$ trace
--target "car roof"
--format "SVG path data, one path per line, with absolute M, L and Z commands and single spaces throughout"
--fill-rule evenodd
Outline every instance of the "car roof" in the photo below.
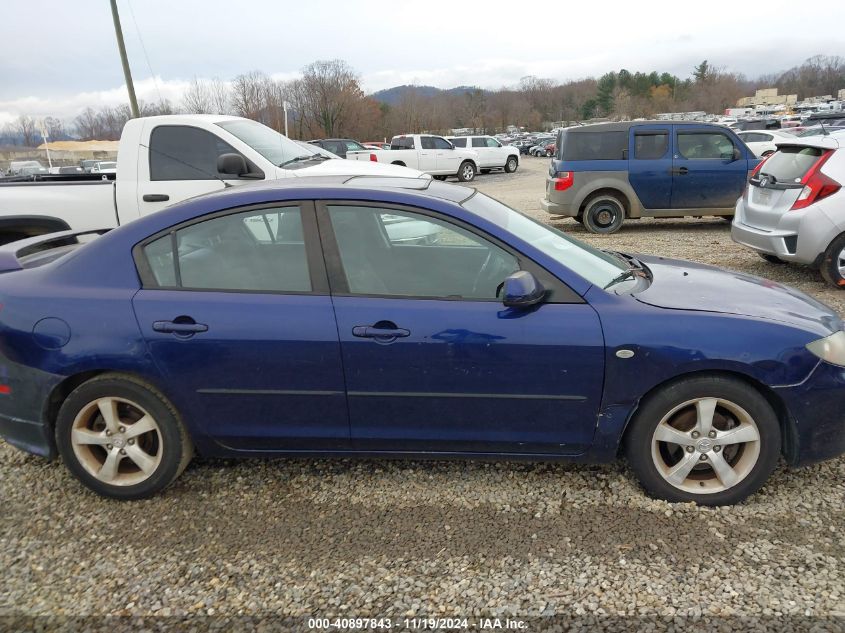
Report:
M 580 126 L 573 126 L 568 128 L 564 128 L 561 132 L 572 133 L 583 133 L 599 131 L 613 132 L 614 131 L 628 131 L 631 127 L 645 125 L 673 125 L 696 126 L 704 126 L 722 128 L 726 127 L 717 123 L 709 123 L 694 121 L 672 120 L 639 120 L 637 121 L 607 122 L 587 124 Z
M 228 188 L 222 191 L 215 191 L 192 199 L 214 196 L 238 195 L 249 191 L 288 190 L 305 189 L 317 187 L 352 188 L 359 189 L 405 191 L 409 193 L 417 193 L 459 204 L 476 193 L 474 188 L 443 182 L 428 178 L 420 178 L 373 175 L 326 175 L 324 176 L 307 176 L 263 181 L 252 184 Z

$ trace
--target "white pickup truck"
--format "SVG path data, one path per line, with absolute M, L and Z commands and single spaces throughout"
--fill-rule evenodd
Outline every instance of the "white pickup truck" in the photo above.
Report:
M 336 175 L 375 175 L 430 178 L 419 171 L 397 166 L 332 159 L 300 145 L 258 122 L 238 117 L 211 115 L 169 115 L 129 120 L 120 138 L 116 174 L 40 175 L 35 177 L 0 179 L 0 244 L 31 236 L 67 230 L 78 231 L 114 227 L 191 197 L 233 185 L 265 180 L 305 176 Z
M 448 176 L 456 176 L 462 182 L 472 181 L 479 170 L 479 157 L 475 151 L 455 148 L 448 140 L 439 136 L 424 134 L 410 134 L 392 137 L 389 150 L 348 151 L 346 158 L 352 160 L 377 162 L 414 168 L 444 181 Z

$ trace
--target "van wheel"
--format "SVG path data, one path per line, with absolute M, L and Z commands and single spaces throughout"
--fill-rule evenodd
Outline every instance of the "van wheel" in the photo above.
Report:
M 616 196 L 605 194 L 592 198 L 587 203 L 583 215 L 583 223 L 588 232 L 603 234 L 615 233 L 621 227 L 625 217 L 624 207 L 622 203 Z
M 474 180 L 476 173 L 476 169 L 473 163 L 467 161 L 462 163 L 459 169 L 457 174 L 458 178 L 461 182 L 469 182 Z
M 511 173 L 515 172 L 518 168 L 518 159 L 514 156 L 510 156 L 507 161 L 504 167 L 504 171 L 507 173 Z
M 827 283 L 841 289 L 845 289 L 845 232 L 833 240 L 826 250 L 822 259 L 820 267 L 820 271 L 822 276 Z

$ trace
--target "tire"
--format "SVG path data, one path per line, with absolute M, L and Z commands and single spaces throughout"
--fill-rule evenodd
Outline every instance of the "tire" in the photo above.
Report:
M 60 408 L 56 423 L 56 441 L 62 460 L 73 475 L 87 487 L 102 496 L 124 500 L 148 497 L 164 489 L 182 473 L 193 455 L 193 448 L 188 434 L 175 409 L 163 395 L 151 386 L 131 376 L 122 374 L 103 374 L 80 385 L 69 395 Z M 143 426 L 133 431 L 136 423 Z
M 845 289 L 845 232 L 834 239 L 830 244 L 826 250 L 820 264 L 820 271 L 823 278 L 827 283 L 840 289 Z
M 469 161 L 464 161 L 461 165 L 458 171 L 457 176 L 460 182 L 471 182 L 475 177 L 476 173 L 476 169 L 474 164 Z
M 787 263 L 782 260 L 777 256 L 765 253 L 758 253 L 759 257 L 769 263 L 781 265 Z
M 738 503 L 761 488 L 776 467 L 781 447 L 781 434 L 777 416 L 765 398 L 755 389 L 737 379 L 712 375 L 685 378 L 661 388 L 643 401 L 625 436 L 625 452 L 629 464 L 644 488 L 651 496 L 673 502 L 694 502 L 700 505 L 714 506 Z
M 582 215 L 585 228 L 591 233 L 608 234 L 614 233 L 620 229 L 625 219 L 624 205 L 618 197 L 610 194 L 602 194 L 592 198 L 587 201 Z
M 509 156 L 507 161 L 504 167 L 504 171 L 507 173 L 513 173 L 517 171 L 519 164 L 518 158 L 515 156 Z
M 552 157 L 553 155 L 554 154 L 550 151 L 546 150 L 545 152 L 545 156 L 548 157 Z

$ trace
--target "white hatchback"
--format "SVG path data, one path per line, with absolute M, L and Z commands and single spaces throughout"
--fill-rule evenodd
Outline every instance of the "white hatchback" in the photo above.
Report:
M 768 261 L 801 263 L 818 267 L 825 280 L 838 288 L 845 288 L 845 191 L 841 188 L 845 180 L 845 131 L 826 136 L 796 137 L 777 143 L 778 150 L 755 169 L 743 194 L 737 203 L 731 234 L 734 241 L 752 249 Z
M 777 151 L 777 142 L 791 140 L 795 138 L 795 134 L 790 133 L 778 130 L 751 130 L 736 133 L 739 137 L 757 157 L 765 157 L 770 155 Z

